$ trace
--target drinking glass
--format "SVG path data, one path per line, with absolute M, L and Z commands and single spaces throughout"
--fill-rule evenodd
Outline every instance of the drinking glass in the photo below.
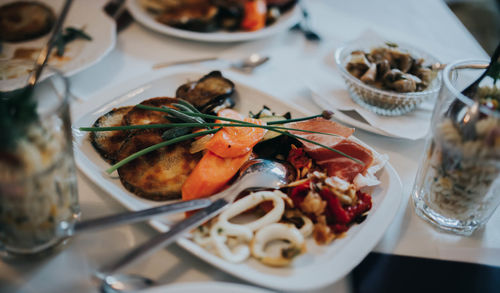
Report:
M 447 66 L 443 72 L 443 84 L 433 114 L 431 128 L 428 136 L 424 156 L 412 192 L 413 203 L 417 214 L 424 219 L 442 229 L 468 236 L 488 221 L 500 202 L 500 111 L 498 105 L 500 98 L 500 89 L 496 87 L 480 86 L 475 100 L 461 94 L 462 90 L 473 82 L 477 77 L 483 73 L 488 63 L 487 61 L 468 60 L 456 62 Z
M 64 241 L 56 235 L 56 230 L 61 221 L 71 223 L 77 220 L 79 213 L 75 166 L 73 156 L 70 115 L 68 101 L 68 81 L 55 69 L 47 65 L 41 79 L 34 89 L 31 95 L 25 93 L 28 73 L 33 64 L 7 61 L 0 63 L 0 117 L 0 142 L 0 249 L 4 255 L 31 255 L 45 251 Z

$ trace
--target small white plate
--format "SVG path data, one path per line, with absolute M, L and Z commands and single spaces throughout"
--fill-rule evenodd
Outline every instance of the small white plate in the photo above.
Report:
M 206 292 L 229 293 L 270 293 L 272 292 L 260 288 L 244 285 L 232 283 L 216 282 L 199 282 L 195 283 L 184 283 L 168 285 L 164 286 L 160 286 L 142 291 L 139 293 L 183 293 Z
M 92 41 L 80 40 L 75 40 L 67 45 L 63 59 L 51 58 L 48 63 L 60 70 L 67 76 L 73 75 L 89 67 L 98 62 L 114 48 L 116 36 L 116 24 L 110 17 L 105 14 L 101 6 L 93 1 L 73 1 L 73 2 L 62 29 L 69 27 L 82 28 L 88 35 L 92 37 Z M 16 49 L 21 48 L 26 48 L 41 49 L 46 43 L 50 34 L 44 36 L 30 41 L 11 43 L 4 42 L 2 52 L 0 55 L 0 60 L 11 60 Z M 51 8 L 57 16 L 63 6 L 64 0 L 39 0 Z M 2 5 L 15 1 L 13 0 L 2 1 Z M 35 59 L 38 54 L 34 54 Z
M 228 273 L 252 283 L 271 288 L 286 291 L 314 290 L 331 284 L 345 276 L 370 252 L 380 239 L 398 211 L 402 194 L 402 186 L 398 175 L 391 165 L 387 164 L 380 174 L 381 185 L 372 190 L 373 207 L 363 224 L 352 226 L 345 238 L 335 240 L 331 245 L 317 246 L 312 238 L 307 240 L 307 253 L 298 257 L 290 267 L 278 268 L 265 266 L 254 259 L 238 264 L 230 263 L 208 252 L 185 237 L 177 241 L 179 245 L 198 257 Z M 141 199 L 126 190 L 117 178 L 110 177 L 104 171 L 109 166 L 97 153 L 89 142 L 87 134 L 78 130 L 79 127 L 87 127 L 93 124 L 95 120 L 115 107 L 136 104 L 146 99 L 159 96 L 174 96 L 177 87 L 189 80 L 196 80 L 208 72 L 184 72 L 180 69 L 173 68 L 166 71 L 156 72 L 133 80 L 127 85 L 122 85 L 108 90 L 96 99 L 107 100 L 103 105 L 79 118 L 73 125 L 75 157 L 78 166 L 88 177 L 121 203 L 132 210 L 138 210 L 157 205 L 160 203 Z M 298 108 L 244 83 L 240 76 L 226 71 L 224 75 L 235 83 L 237 92 L 236 109 L 242 113 L 257 112 L 265 104 L 278 114 L 290 111 L 294 117 L 304 116 Z M 172 221 L 181 219 L 183 214 L 150 222 L 158 231 L 166 231 Z
M 138 22 L 151 29 L 164 34 L 181 38 L 199 41 L 210 42 L 229 42 L 248 41 L 271 36 L 278 33 L 286 30 L 290 28 L 300 20 L 301 14 L 300 9 L 297 5 L 293 8 L 282 15 L 276 23 L 257 31 L 251 32 L 228 32 L 224 31 L 203 33 L 204 32 L 196 32 L 174 28 L 158 22 L 155 20 L 153 15 L 145 10 L 141 5 L 138 0 L 127 0 L 127 8 L 131 14 Z

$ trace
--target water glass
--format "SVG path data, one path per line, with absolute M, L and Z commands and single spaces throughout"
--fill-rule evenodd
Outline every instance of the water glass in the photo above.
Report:
M 79 213 L 75 166 L 73 156 L 70 115 L 68 101 L 68 81 L 55 69 L 48 67 L 44 69 L 43 79 L 34 89 L 31 95 L 27 95 L 23 88 L 27 83 L 27 72 L 18 68 L 28 68 L 26 64 L 19 65 L 3 62 L 0 66 L 0 70 L 11 72 L 11 76 L 0 80 L 1 89 L 0 94 L 0 126 L 3 130 L 0 136 L 0 249 L 4 255 L 31 255 L 46 251 L 64 241 L 56 235 L 56 229 L 61 222 L 71 223 L 77 220 Z
M 498 105 L 500 98 L 500 91 L 499 87 L 480 85 L 476 99 L 471 99 L 461 94 L 462 90 L 472 83 L 485 69 L 488 62 L 483 60 L 479 61 L 470 60 L 456 62 L 447 66 L 443 72 L 443 84 L 433 113 L 431 130 L 428 136 L 424 156 L 420 166 L 412 193 L 413 202 L 417 214 L 424 219 L 442 229 L 465 235 L 469 235 L 486 223 L 500 203 L 500 111 Z

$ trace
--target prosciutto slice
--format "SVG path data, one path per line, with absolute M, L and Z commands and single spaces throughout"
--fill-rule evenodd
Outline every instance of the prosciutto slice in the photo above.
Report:
M 355 177 L 359 174 L 364 174 L 369 167 L 373 162 L 373 155 L 370 150 L 349 138 L 355 130 L 332 121 L 321 118 L 316 118 L 311 120 L 289 123 L 285 127 L 305 130 L 309 130 L 333 134 L 337 136 L 306 133 L 298 131 L 289 131 L 293 134 L 322 144 L 342 152 L 362 162 L 362 163 L 357 162 L 338 153 L 306 141 L 302 141 L 304 148 L 310 157 L 315 160 L 317 164 L 325 168 L 329 176 L 335 176 L 353 183 Z

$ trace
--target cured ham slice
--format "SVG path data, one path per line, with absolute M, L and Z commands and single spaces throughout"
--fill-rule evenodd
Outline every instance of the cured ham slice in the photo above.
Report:
M 353 183 L 355 177 L 359 174 L 364 174 L 373 161 L 373 155 L 370 150 L 354 141 L 349 138 L 355 130 L 323 118 L 317 118 L 301 122 L 289 123 L 286 127 L 329 133 L 339 135 L 337 136 L 305 133 L 298 131 L 289 131 L 298 136 L 320 143 L 343 153 L 357 159 L 363 163 L 357 162 L 343 155 L 314 144 L 309 142 L 302 141 L 304 148 L 310 157 L 315 160 L 317 164 L 325 168 L 329 176 L 335 176 Z
M 301 132 L 299 131 L 290 131 L 290 133 L 294 134 L 301 137 L 314 141 L 330 147 L 335 145 L 339 142 L 343 140 L 348 137 L 354 133 L 354 129 L 342 125 L 333 121 L 322 118 L 314 118 L 316 119 L 305 120 L 307 121 L 294 122 L 285 124 L 286 127 L 305 130 L 334 134 L 335 136 Z M 308 152 L 323 149 L 322 147 L 306 141 L 301 141 Z

